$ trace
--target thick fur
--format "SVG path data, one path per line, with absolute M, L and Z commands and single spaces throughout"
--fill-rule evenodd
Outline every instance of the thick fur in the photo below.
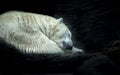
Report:
M 65 49 L 67 49 L 67 46 L 73 46 L 71 38 L 71 33 L 64 23 L 63 23 L 61 18 L 59 19 L 58 20 L 52 17 L 45 15 L 31 13 L 25 12 L 14 11 L 10 11 L 5 13 L 1 15 L 0 16 L 0 37 L 2 38 L 8 43 L 14 46 L 21 51 L 25 53 L 25 52 L 28 53 L 64 53 Z
M 10 70 L 12 73 L 16 71 L 17 73 L 22 72 L 26 72 L 24 73 L 31 72 L 54 72 L 61 72 L 65 71 L 65 72 L 69 71 L 70 72 L 74 70 L 76 68 L 70 68 L 73 67 L 77 67 L 85 59 L 90 57 L 88 56 L 84 56 L 84 54 L 81 54 L 82 50 L 77 48 L 73 47 L 73 50 L 67 50 L 67 46 L 72 46 L 72 41 L 71 39 L 72 35 L 71 33 L 64 23 L 63 23 L 61 18 L 59 19 L 58 20 L 52 17 L 44 15 L 39 14 L 35 14 L 31 13 L 14 11 L 10 11 L 0 15 L 0 60 L 1 58 L 0 66 L 5 65 L 1 68 L 4 68 L 0 71 L 5 73 Z M 11 68 L 12 66 L 12 70 Z M 22 67 L 22 71 L 21 69 Z

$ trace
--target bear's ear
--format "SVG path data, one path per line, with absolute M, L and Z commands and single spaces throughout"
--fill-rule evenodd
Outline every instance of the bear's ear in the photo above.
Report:
M 59 23 L 63 23 L 63 18 L 58 18 L 60 19 L 57 19 Z

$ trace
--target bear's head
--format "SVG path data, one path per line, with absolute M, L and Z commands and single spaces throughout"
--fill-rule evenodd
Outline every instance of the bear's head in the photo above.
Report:
M 53 33 L 51 38 L 50 39 L 54 41 L 54 43 L 55 41 L 57 45 L 64 50 L 72 50 L 73 45 L 72 41 L 71 37 L 72 39 L 72 35 L 70 31 L 64 23 L 63 24 L 63 20 L 64 19 L 61 18 L 57 19 L 57 23 L 55 27 L 53 27 L 55 28 L 51 30 L 54 30 L 54 33 Z

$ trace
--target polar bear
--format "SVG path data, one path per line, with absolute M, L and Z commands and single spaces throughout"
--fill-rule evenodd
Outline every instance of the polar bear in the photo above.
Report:
M 18 11 L 8 11 L 10 12 L 6 12 L 0 15 L 0 38 L 4 39 L 7 43 L 12 45 L 21 52 L 26 53 L 63 53 L 67 51 L 68 50 L 72 50 L 73 44 L 71 39 L 72 35 L 70 31 L 64 23 L 62 18 L 58 19 L 56 19 L 52 17 L 46 15 L 34 13 Z M 77 50 L 76 48 L 73 49 Z M 80 51 L 82 51 L 81 49 Z
M 45 15 L 27 12 L 17 11 L 8 11 L 10 12 L 6 12 L 0 15 L 0 58 L 1 60 L 0 65 L 1 69 L 0 73 L 2 73 L 4 72 L 8 74 L 13 73 L 11 74 L 18 73 L 28 73 L 28 74 L 32 72 L 33 74 L 35 71 L 35 74 L 41 72 L 39 73 L 48 72 L 69 72 L 67 71 L 71 72 L 75 70 L 86 57 L 82 49 L 78 49 L 74 47 L 71 39 L 72 37 L 72 35 L 70 31 L 64 23 L 62 18 L 58 19 Z

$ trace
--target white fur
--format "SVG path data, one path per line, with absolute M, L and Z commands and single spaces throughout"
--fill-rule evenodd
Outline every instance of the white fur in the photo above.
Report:
M 56 19 L 52 17 L 45 15 L 32 13 L 24 12 L 14 11 L 10 11 L 5 13 L 1 15 L 0 16 L 0 38 L 2 38 L 8 43 L 14 46 L 22 52 L 27 53 L 64 53 L 64 48 L 63 42 L 67 43 L 68 44 L 72 45 L 71 34 L 71 33 L 64 23 L 62 18 L 58 19 Z
M 31 13 L 15 11 L 9 11 L 11 12 L 7 12 L 1 15 L 0 16 L 0 37 L 4 39 L 4 40 L 10 44 L 11 44 L 20 50 L 20 51 L 30 53 L 58 53 L 58 52 L 62 53 L 64 52 L 62 48 L 64 48 L 62 44 L 62 43 L 65 39 L 66 38 L 70 38 L 65 40 L 69 41 L 67 42 L 70 43 L 72 43 L 71 38 L 64 35 L 68 34 L 72 35 L 71 34 L 69 30 L 65 25 L 66 24 L 62 23 L 62 19 L 61 18 L 59 19 L 58 20 L 52 17 L 45 15 Z

